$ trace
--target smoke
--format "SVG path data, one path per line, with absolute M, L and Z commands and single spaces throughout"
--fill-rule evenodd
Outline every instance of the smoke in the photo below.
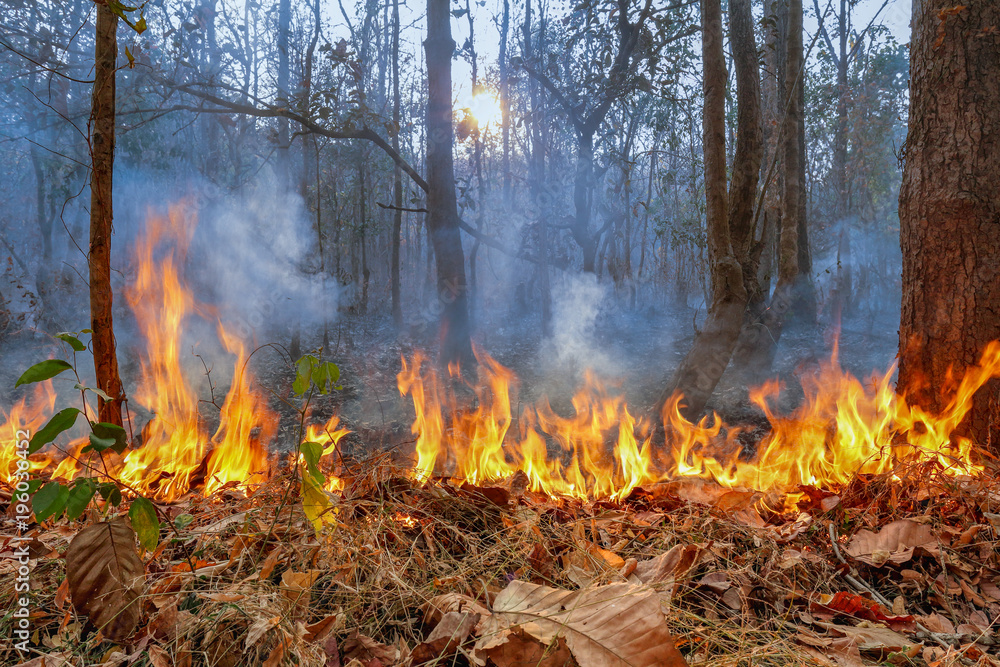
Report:
M 552 287 L 552 335 L 540 345 L 539 359 L 550 373 L 578 375 L 581 371 L 589 369 L 601 374 L 610 374 L 613 370 L 613 365 L 603 346 L 598 340 L 597 323 L 608 295 L 606 286 L 599 283 L 596 276 L 591 273 L 578 274 L 566 274 Z

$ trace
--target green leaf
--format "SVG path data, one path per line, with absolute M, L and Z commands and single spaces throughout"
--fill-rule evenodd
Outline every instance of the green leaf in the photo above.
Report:
M 73 426 L 80 411 L 78 408 L 66 408 L 53 416 L 45 426 L 44 426 L 31 438 L 29 446 L 29 454 L 37 451 L 45 445 L 51 442 L 61 433 L 67 430 Z
M 83 449 L 82 452 L 93 451 L 101 452 L 107 449 L 112 449 L 120 454 L 127 448 L 127 434 L 123 428 L 114 424 L 102 422 L 91 422 L 92 432 L 90 435 L 90 444 Z
M 140 543 L 143 547 L 150 551 L 154 550 L 158 543 L 160 526 L 154 505 L 147 499 L 141 496 L 134 499 L 129 510 L 129 516 L 132 526 L 136 533 Z
M 133 28 L 137 34 L 141 34 L 147 29 L 147 25 L 146 21 L 144 17 L 140 17 L 140 19 L 134 24 Z
M 102 497 L 108 502 L 117 507 L 121 503 L 122 497 L 121 492 L 117 485 L 111 481 L 100 486 L 98 490 Z
M 86 350 L 86 346 L 74 335 L 68 332 L 63 332 L 55 335 L 55 337 L 69 344 L 72 349 L 77 352 L 82 352 Z
M 89 435 L 90 444 L 83 448 L 80 452 L 85 453 L 91 451 L 101 452 L 114 447 L 115 443 L 114 438 L 102 438 L 91 432 Z
M 74 385 L 74 389 L 85 391 L 90 391 L 97 395 L 106 401 L 112 401 L 111 397 L 102 390 L 98 388 L 94 387 L 88 387 L 85 385 L 78 383 Z
M 177 516 L 174 520 L 174 524 L 177 529 L 180 530 L 185 528 L 193 522 L 194 516 L 190 514 L 185 513 Z
M 32 498 L 32 506 L 37 522 L 41 522 L 51 517 L 58 518 L 66 507 L 70 492 L 69 488 L 57 482 L 49 482 L 38 491 Z
M 28 488 L 24 491 L 30 495 L 33 494 L 45 483 L 44 480 L 38 479 L 31 479 L 27 481 Z
M 61 359 L 50 359 L 31 366 L 25 371 L 15 383 L 15 388 L 23 384 L 38 382 L 50 379 L 63 372 L 74 368 L 71 364 Z
M 82 479 L 70 490 L 66 506 L 67 518 L 72 521 L 77 519 L 83 513 L 96 491 L 96 489 L 91 480 L 87 479 Z
M 322 455 L 323 447 L 319 442 L 307 441 L 301 444 L 299 448 L 304 460 L 308 473 L 321 485 L 326 479 L 319 468 L 319 461 Z
M 305 355 L 295 362 L 296 370 L 296 377 L 292 387 L 294 392 L 298 395 L 304 394 L 308 389 L 310 385 L 312 370 L 319 361 L 311 355 Z

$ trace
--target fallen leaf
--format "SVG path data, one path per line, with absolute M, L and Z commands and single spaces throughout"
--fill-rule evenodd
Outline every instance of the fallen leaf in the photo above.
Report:
M 830 595 L 820 595 L 815 598 L 810 605 L 810 612 L 816 615 L 826 613 L 831 617 L 838 614 L 849 616 L 859 619 L 884 623 L 894 630 L 901 631 L 911 631 L 915 629 L 914 617 L 907 615 L 890 615 L 885 613 L 879 604 L 854 593 L 841 591 Z
M 125 519 L 117 518 L 109 522 L 101 522 L 83 529 L 71 542 L 66 553 L 66 573 L 71 601 L 77 612 L 86 616 L 111 640 L 120 641 L 129 636 L 139 621 L 140 607 L 137 601 L 143 585 L 144 568 L 135 545 L 135 534 Z
M 278 625 L 281 619 L 279 616 L 259 619 L 251 625 L 248 630 L 245 643 L 245 647 L 248 649 L 254 646 L 266 632 Z
M 502 632 L 488 648 L 476 649 L 482 657 L 482 662 L 476 663 L 482 665 L 488 658 L 489 664 L 499 667 L 573 667 L 577 665 L 563 638 L 551 645 L 544 645 L 520 627 L 516 626 Z
M 862 627 L 846 626 L 819 622 L 817 625 L 840 636 L 850 639 L 858 648 L 862 652 L 901 652 L 907 650 L 917 643 L 887 628 L 879 627 Z
M 676 589 L 689 573 L 700 561 L 705 549 L 698 545 L 676 545 L 668 551 L 653 558 L 638 562 L 632 575 L 639 582 L 649 585 L 670 581 Z
M 171 667 L 172 663 L 167 652 L 158 646 L 153 645 L 148 647 L 147 654 L 152 667 Z
M 73 654 L 70 652 L 59 652 L 35 657 L 25 662 L 19 663 L 14 667 L 75 667 L 76 663 L 73 662 Z
M 887 562 L 901 564 L 911 560 L 915 547 L 936 548 L 937 540 L 930 526 L 907 519 L 903 519 L 887 524 L 877 534 L 864 528 L 855 534 L 844 549 L 845 553 L 860 561 L 880 568 Z
M 466 642 L 479 621 L 480 617 L 478 613 L 452 611 L 445 613 L 437 624 L 424 641 L 416 646 L 411 654 L 415 665 L 420 665 L 430 661 L 451 656 L 460 646 Z
M 348 660 L 348 667 L 352 661 L 357 660 L 366 665 L 375 659 L 384 665 L 395 665 L 401 657 L 401 652 L 397 647 L 381 643 L 354 630 L 340 644 L 341 660 Z
M 630 584 L 614 584 L 578 591 L 567 591 L 515 580 L 498 595 L 493 606 L 493 615 L 484 621 L 476 650 L 489 651 L 499 646 L 503 631 L 518 626 L 545 646 L 554 646 L 559 639 L 564 639 L 569 650 L 580 667 L 679 667 L 687 664 L 675 645 L 660 607 L 659 595 L 649 587 Z

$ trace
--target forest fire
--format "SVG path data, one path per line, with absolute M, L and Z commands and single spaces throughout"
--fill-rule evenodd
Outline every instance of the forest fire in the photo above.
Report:
M 806 394 L 802 405 L 789 415 L 776 414 L 771 405 L 782 389 L 778 382 L 768 382 L 751 393 L 751 400 L 763 410 L 772 426 L 751 459 L 743 459 L 739 425 L 725 425 L 716 414 L 693 424 L 681 415 L 682 396 L 674 396 L 663 413 L 666 444 L 656 441 L 649 423 L 635 418 L 621 398 L 611 396 L 591 374 L 573 400 L 574 416 L 562 417 L 544 400 L 515 420 L 510 408 L 517 383 L 512 372 L 478 351 L 482 383 L 474 386 L 477 408 L 461 410 L 455 395 L 418 355 L 399 375 L 399 392 L 411 395 L 417 412 L 412 431 L 417 435 L 415 477 L 422 480 L 437 472 L 476 484 L 499 480 L 523 471 L 534 491 L 585 499 L 626 497 L 637 487 L 690 476 L 712 480 L 724 487 L 786 492 L 805 486 L 831 489 L 846 485 L 859 474 L 888 473 L 900 465 L 933 462 L 947 475 L 973 475 L 982 470 L 973 460 L 973 442 L 953 433 L 968 412 L 973 394 L 988 380 L 1000 374 L 1000 343 L 992 343 L 984 353 L 980 363 L 961 380 L 942 415 L 928 415 L 895 394 L 891 386 L 892 369 L 866 385 L 839 367 L 836 354 L 802 384 Z M 450 381 L 461 377 L 456 368 L 450 368 Z M 558 447 L 557 457 L 548 453 Z
M 590 372 L 572 400 L 573 414 L 564 417 L 544 399 L 514 415 L 518 386 L 516 374 L 477 349 L 479 382 L 468 383 L 454 364 L 443 378 L 420 353 L 402 363 L 397 389 L 412 399 L 416 414 L 411 431 L 417 436 L 412 477 L 419 482 L 438 475 L 479 485 L 501 481 L 521 471 L 534 492 L 583 499 L 625 499 L 637 487 L 691 477 L 714 481 L 723 487 L 794 493 L 801 485 L 833 489 L 846 485 L 859 474 L 887 473 L 900 464 L 934 462 L 948 475 L 975 475 L 980 469 L 973 459 L 973 442 L 954 433 L 968 411 L 973 394 L 989 379 L 1000 375 L 1000 342 L 987 347 L 979 364 L 951 388 L 952 397 L 942 415 L 926 414 L 892 391 L 892 369 L 864 384 L 838 366 L 836 353 L 814 374 L 803 377 L 804 401 L 789 415 L 778 414 L 772 407 L 783 387 L 776 381 L 766 383 L 749 394 L 773 426 L 748 459 L 739 440 L 746 427 L 724 424 L 716 414 L 693 424 L 681 415 L 682 396 L 676 396 L 664 407 L 662 431 L 632 413 L 622 397 L 614 395 Z M 207 495 L 231 481 L 244 485 L 264 481 L 268 467 L 267 447 L 277 432 L 278 418 L 248 372 L 246 345 L 227 330 L 211 307 L 197 303 L 182 276 L 184 257 L 193 229 L 193 216 L 177 206 L 164 218 L 152 218 L 147 236 L 136 245 L 136 281 L 125 294 L 148 346 L 133 400 L 154 415 L 139 435 L 140 445 L 119 458 L 107 453 L 102 463 L 82 452 L 86 438 L 58 448 L 69 455 L 37 454 L 36 469 L 50 468 L 52 478 L 72 479 L 84 466 L 116 478 L 133 490 L 168 502 L 197 487 Z M 218 428 L 210 434 L 199 412 L 199 398 L 182 369 L 181 333 L 188 317 L 216 318 L 218 338 L 235 359 L 232 385 L 220 409 Z M 54 409 L 56 397 L 50 383 L 43 383 L 10 411 L 5 428 L 39 428 Z M 334 455 L 338 443 L 347 433 L 335 415 L 326 425 L 309 425 L 304 439 L 323 446 L 323 458 Z M 342 490 L 340 478 L 328 476 L 327 491 Z M 464 384 L 476 401 L 461 400 L 457 387 Z

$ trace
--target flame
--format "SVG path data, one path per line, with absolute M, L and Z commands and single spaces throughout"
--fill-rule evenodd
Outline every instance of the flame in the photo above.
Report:
M 26 433 L 31 435 L 44 425 L 48 418 L 54 411 L 56 396 L 51 380 L 34 385 L 29 394 L 24 396 L 7 411 L 0 408 L 0 436 L 5 444 L 0 447 L 0 478 L 9 483 L 13 481 L 18 468 L 19 457 L 16 443 Z M 47 460 L 40 461 L 37 456 L 30 460 L 29 471 L 36 471 L 45 467 Z
M 686 477 L 714 480 L 723 487 L 792 492 L 802 485 L 830 488 L 842 487 L 858 475 L 893 472 L 902 463 L 934 463 L 948 475 L 975 475 L 983 470 L 974 461 L 974 443 L 954 433 L 970 408 L 973 394 L 989 379 L 1000 375 L 1000 341 L 988 345 L 978 366 L 968 370 L 941 414 L 932 415 L 910 404 L 890 386 L 894 368 L 863 383 L 838 366 L 837 351 L 814 373 L 801 379 L 806 400 L 788 415 L 778 414 L 773 407 L 783 388 L 773 380 L 752 391 L 750 397 L 769 419 L 772 429 L 757 446 L 753 459 L 744 459 L 740 427 L 727 426 L 714 414 L 693 424 L 681 415 L 682 396 L 676 394 L 664 407 L 662 439 L 654 441 L 648 424 L 637 422 L 621 397 L 613 394 L 590 372 L 572 401 L 573 415 L 561 416 L 544 399 L 515 419 L 510 409 L 518 387 L 515 375 L 484 353 L 476 349 L 480 382 L 468 383 L 456 368 L 449 368 L 446 377 L 430 368 L 421 354 L 404 361 L 397 379 L 400 393 L 411 396 L 416 414 L 411 430 L 417 437 L 413 477 L 421 482 L 436 474 L 477 484 L 499 481 L 521 470 L 533 491 L 586 499 L 627 497 L 636 487 Z M 475 397 L 469 408 L 460 407 L 462 393 Z
M 311 424 L 307 426 L 305 440 L 318 443 L 324 447 L 321 457 L 322 460 L 337 452 L 337 445 L 351 430 L 340 427 L 339 415 L 333 415 L 324 426 Z M 328 474 L 325 488 L 329 491 L 343 491 L 343 481 L 334 474 Z
M 715 413 L 693 423 L 682 417 L 683 396 L 675 395 L 663 407 L 661 429 L 632 414 L 620 392 L 589 372 L 566 410 L 557 410 L 545 399 L 518 410 L 518 379 L 514 373 L 477 348 L 477 380 L 454 365 L 440 372 L 419 353 L 403 361 L 397 387 L 414 405 L 415 460 L 410 475 L 421 482 L 439 475 L 483 486 L 523 472 L 533 492 L 584 499 L 626 499 L 637 487 L 690 477 L 711 480 L 724 487 L 795 494 L 802 485 L 836 489 L 863 474 L 899 474 L 902 464 L 931 464 L 949 476 L 971 476 L 980 473 L 974 443 L 958 432 L 979 387 L 1000 374 L 1000 341 L 987 346 L 978 365 L 942 389 L 945 409 L 933 415 L 896 394 L 892 387 L 893 367 L 862 382 L 839 367 L 837 351 L 814 372 L 801 377 L 804 400 L 789 414 L 776 409 L 783 387 L 773 380 L 751 391 L 750 398 L 769 420 L 771 429 L 748 457 L 741 442 L 745 428 L 725 424 Z M 196 220 L 185 206 L 176 206 L 164 217 L 151 216 L 146 234 L 135 247 L 136 277 L 125 293 L 147 347 L 140 361 L 141 379 L 131 399 L 154 415 L 125 456 L 79 454 L 86 440 L 56 447 L 71 454 L 60 459 L 43 451 L 32 456 L 32 471 L 50 470 L 54 478 L 72 479 L 84 467 L 123 481 L 131 490 L 168 501 L 197 488 L 207 495 L 230 483 L 244 485 L 263 481 L 267 468 L 267 445 L 277 433 L 278 417 L 249 373 L 247 345 L 225 327 L 213 309 L 197 302 L 183 278 L 183 264 Z M 200 413 L 198 396 L 182 369 L 182 331 L 193 316 L 214 323 L 220 342 L 235 359 L 231 387 L 219 410 L 219 427 L 211 433 Z M 0 418 L 11 439 L 18 428 L 36 432 L 54 411 L 56 398 L 51 382 L 41 383 Z M 324 426 L 309 425 L 304 437 L 323 446 L 323 457 L 335 457 L 339 443 L 348 432 L 335 415 Z M 0 477 L 9 482 L 16 467 L 16 448 L 0 447 Z M 330 473 L 325 487 L 331 492 L 343 489 L 343 480 Z

